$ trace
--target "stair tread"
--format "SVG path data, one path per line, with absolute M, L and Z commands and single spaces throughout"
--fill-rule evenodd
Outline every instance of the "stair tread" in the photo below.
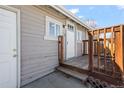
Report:
M 61 67 L 59 67 L 56 69 L 66 74 L 68 74 L 76 78 L 83 80 L 85 80 L 88 76 L 75 71 L 71 70 L 72 69 L 68 69 L 64 67 L 59 66 Z

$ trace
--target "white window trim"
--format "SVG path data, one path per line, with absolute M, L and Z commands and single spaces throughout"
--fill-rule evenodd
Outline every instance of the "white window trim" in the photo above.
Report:
M 46 28 L 44 38 L 44 40 L 56 40 L 57 42 L 58 38 L 59 37 L 51 37 L 49 34 L 49 22 L 52 22 L 56 24 L 60 25 L 60 35 L 62 35 L 62 23 L 56 20 L 55 19 L 48 16 L 46 16 Z

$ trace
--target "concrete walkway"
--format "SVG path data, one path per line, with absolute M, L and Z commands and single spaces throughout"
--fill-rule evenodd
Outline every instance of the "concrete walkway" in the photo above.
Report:
M 23 88 L 84 88 L 87 86 L 83 85 L 83 83 L 79 80 L 77 79 L 67 75 L 61 72 L 57 71 L 54 72 L 44 77 L 32 82 L 33 83 L 26 84 L 28 85 L 23 86 Z

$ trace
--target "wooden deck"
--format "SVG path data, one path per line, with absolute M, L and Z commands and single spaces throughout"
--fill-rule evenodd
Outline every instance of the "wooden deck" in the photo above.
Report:
M 114 26 L 103 28 L 93 30 L 88 32 L 88 40 L 84 40 L 88 43 L 88 55 L 74 58 L 66 61 L 64 63 L 64 43 L 63 36 L 59 36 L 58 40 L 59 60 L 60 66 L 65 67 L 69 69 L 77 71 L 83 74 L 85 74 L 84 73 L 94 77 L 95 78 L 100 79 L 104 81 L 108 82 L 112 84 L 118 85 L 122 85 L 124 86 L 124 49 L 124 42 L 123 44 L 124 38 L 124 25 L 117 25 L 119 26 Z M 109 38 L 108 35 L 108 34 L 110 34 Z M 103 36 L 104 34 L 104 38 Z M 86 54 L 85 52 L 84 54 Z
M 88 70 L 88 63 L 89 65 L 88 60 L 88 55 L 83 55 L 85 56 L 81 56 L 79 57 L 73 58 L 64 62 L 66 64 L 80 68 Z M 97 60 L 95 57 L 94 60 Z

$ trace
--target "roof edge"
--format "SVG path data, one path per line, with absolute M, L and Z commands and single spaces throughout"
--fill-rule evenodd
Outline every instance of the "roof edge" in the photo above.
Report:
M 56 5 L 50 5 L 50 6 L 60 12 L 74 21 L 79 24 L 85 27 L 90 30 L 94 29 L 81 21 L 80 20 L 80 19 L 73 14 L 62 6 Z

